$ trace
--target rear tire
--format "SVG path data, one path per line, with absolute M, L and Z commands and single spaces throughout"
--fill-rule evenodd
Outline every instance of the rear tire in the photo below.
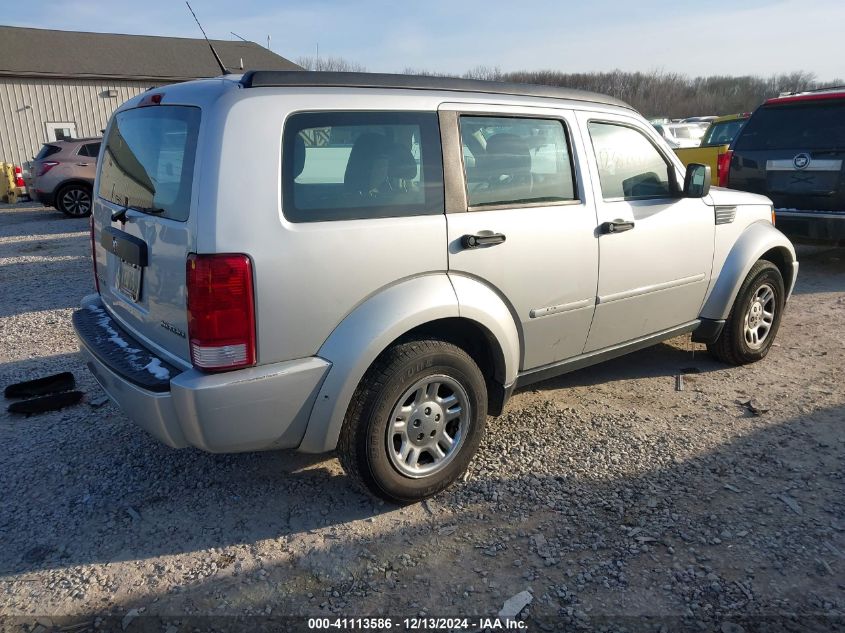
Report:
M 487 412 L 487 393 L 485 380 L 478 366 L 464 350 L 446 341 L 425 339 L 401 342 L 388 349 L 374 362 L 361 381 L 350 403 L 338 443 L 338 454 L 345 471 L 373 494 L 393 502 L 410 503 L 429 497 L 446 488 L 465 471 L 483 436 Z
M 68 216 L 77 218 L 86 217 L 91 214 L 92 202 L 92 189 L 87 186 L 79 184 L 73 184 L 62 187 L 57 193 L 56 198 L 56 208 Z
M 758 260 L 749 272 L 738 293 L 722 332 L 714 343 L 708 344 L 707 349 L 715 358 L 732 365 L 740 365 L 758 361 L 767 355 L 773 343 L 781 321 L 785 300 L 784 283 L 779 269 L 772 263 L 766 260 Z

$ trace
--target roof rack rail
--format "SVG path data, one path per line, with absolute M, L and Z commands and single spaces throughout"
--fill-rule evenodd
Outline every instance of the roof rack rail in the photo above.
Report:
M 841 85 L 837 85 L 821 87 L 807 90 L 799 91 L 783 91 L 778 94 L 779 97 L 792 96 L 796 95 L 812 93 L 821 92 L 832 90 L 836 90 L 845 89 L 845 84 Z
M 630 105 L 616 98 L 597 93 L 554 86 L 487 81 L 447 77 L 440 77 L 394 74 L 346 72 L 290 71 L 273 71 L 251 70 L 244 74 L 240 81 L 244 88 L 284 87 L 340 87 L 363 88 L 389 88 L 419 90 L 436 90 L 541 97 L 591 102 L 633 109 Z

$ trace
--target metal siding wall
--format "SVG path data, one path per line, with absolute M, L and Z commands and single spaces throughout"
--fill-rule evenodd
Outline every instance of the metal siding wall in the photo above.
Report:
M 0 81 L 0 162 L 10 162 L 20 165 L 31 160 L 47 139 L 46 122 L 74 122 L 78 137 L 100 136 L 114 110 L 125 101 L 145 91 L 156 84 L 149 81 L 74 80 L 2 77 Z M 119 96 L 110 98 L 101 95 L 108 90 L 116 90 Z M 25 104 L 32 107 L 24 109 Z

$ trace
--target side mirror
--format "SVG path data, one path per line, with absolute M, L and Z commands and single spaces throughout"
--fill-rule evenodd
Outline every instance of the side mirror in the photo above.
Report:
M 705 196 L 709 193 L 711 182 L 711 169 L 709 165 L 690 163 L 687 167 L 684 181 L 683 192 L 683 197 L 694 198 L 701 198 Z

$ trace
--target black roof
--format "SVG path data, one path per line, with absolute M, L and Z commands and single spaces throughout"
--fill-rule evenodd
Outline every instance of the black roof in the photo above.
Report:
M 368 88 L 391 88 L 421 90 L 437 90 L 542 97 L 582 101 L 622 107 L 632 109 L 627 103 L 606 95 L 585 91 L 554 86 L 487 81 L 445 77 L 369 73 L 255 70 L 246 72 L 241 79 L 241 84 L 246 88 L 275 87 L 345 87 Z
M 74 78 L 138 79 L 168 82 L 218 76 L 222 73 L 204 39 L 66 31 L 0 26 L 0 76 Z M 226 66 L 233 72 L 240 72 L 244 68 L 260 67 L 277 70 L 299 70 L 298 65 L 253 42 L 212 40 L 214 46 Z

